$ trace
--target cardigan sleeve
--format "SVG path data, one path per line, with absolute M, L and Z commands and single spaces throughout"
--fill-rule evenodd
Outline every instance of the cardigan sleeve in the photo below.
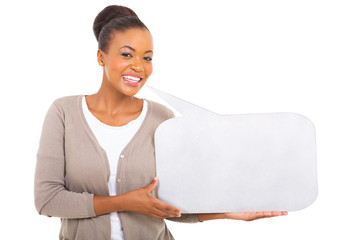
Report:
M 197 214 L 182 214 L 181 217 L 167 218 L 165 219 L 178 222 L 189 223 L 195 223 L 200 222 L 198 218 Z M 172 110 L 168 109 L 168 118 L 174 118 L 175 116 Z
M 167 218 L 165 219 L 178 222 L 189 223 L 195 223 L 200 222 L 198 218 L 197 214 L 182 214 L 181 217 Z
M 64 121 L 65 117 L 64 113 L 54 101 L 46 114 L 42 129 L 39 146 L 37 154 L 37 159 L 35 172 L 34 193 L 35 206 L 38 213 L 42 215 L 59 217 L 64 218 L 88 218 L 96 216 L 93 204 L 93 196 L 95 195 L 86 192 L 80 193 L 68 191 L 65 186 L 65 165 L 64 142 Z

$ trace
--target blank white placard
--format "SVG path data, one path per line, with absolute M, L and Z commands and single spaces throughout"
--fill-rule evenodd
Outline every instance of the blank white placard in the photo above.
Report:
M 315 131 L 314 126 L 310 120 L 300 114 L 292 113 L 278 113 L 219 115 L 153 88 L 150 88 L 183 115 L 166 121 L 159 125 L 155 133 L 155 150 L 157 175 L 160 180 L 158 188 L 158 195 L 160 200 L 179 208 L 185 213 L 237 212 L 246 211 L 293 211 L 302 209 L 314 202 L 317 196 L 317 177 Z

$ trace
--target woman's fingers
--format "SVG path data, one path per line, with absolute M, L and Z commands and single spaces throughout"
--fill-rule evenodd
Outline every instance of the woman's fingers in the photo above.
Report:
M 265 211 L 261 212 L 238 212 L 228 213 L 226 214 L 229 219 L 243 220 L 248 221 L 257 220 L 257 219 L 274 217 L 279 216 L 287 215 L 287 212 L 275 211 Z
M 174 217 L 182 215 L 181 214 L 181 210 L 175 207 L 165 203 L 155 198 L 153 199 L 154 203 L 154 207 L 163 212 L 174 215 Z
M 151 196 L 150 193 L 152 191 L 157 187 L 159 181 L 157 177 L 155 177 L 152 182 L 148 185 L 143 188 L 149 193 L 149 195 L 152 200 L 153 213 L 157 215 L 157 217 L 165 218 L 168 217 L 174 217 L 181 216 L 181 210 L 175 207 L 165 203 Z
M 158 218 L 162 219 L 170 217 L 181 217 L 181 210 L 175 207 L 165 203 L 156 198 L 152 196 L 151 192 L 157 187 L 158 183 L 158 179 L 156 176 L 151 183 L 139 189 L 126 193 L 126 199 L 127 199 L 126 203 L 128 204 L 125 210 L 135 212 L 149 216 Z
M 155 208 L 154 207 L 151 211 L 151 213 L 152 213 L 154 217 L 162 219 L 167 218 L 176 217 L 181 216 L 178 213 L 168 212 L 161 209 Z
M 152 182 L 148 185 L 144 187 L 145 190 L 149 192 L 149 193 L 155 189 L 158 183 L 158 179 L 159 178 L 155 177 Z
M 155 200 L 156 202 L 156 207 L 159 209 L 169 212 L 180 214 L 181 212 L 181 210 L 175 207 L 165 203 L 157 199 Z
M 249 220 L 254 220 L 263 218 L 267 218 L 279 216 L 283 215 L 280 213 L 282 212 L 276 211 L 263 211 L 265 212 L 261 212 L 249 213 L 250 217 L 249 215 Z M 253 216 L 250 215 L 254 214 L 253 215 Z
M 267 217 L 273 217 L 278 216 L 287 215 L 287 212 L 283 211 L 285 212 L 277 211 L 271 211 L 269 212 L 264 212 L 264 216 Z

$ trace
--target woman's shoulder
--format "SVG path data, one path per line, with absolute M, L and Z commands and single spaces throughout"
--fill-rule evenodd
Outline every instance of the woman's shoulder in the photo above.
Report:
M 60 112 L 64 113 L 70 111 L 78 111 L 82 98 L 85 95 L 72 95 L 70 96 L 66 96 L 55 98 L 50 106 L 50 107 L 49 111 L 53 111 Z
M 69 96 L 65 96 L 57 98 L 53 101 L 54 104 L 61 105 L 69 105 L 74 104 L 80 100 L 81 100 L 84 95 L 71 95 Z

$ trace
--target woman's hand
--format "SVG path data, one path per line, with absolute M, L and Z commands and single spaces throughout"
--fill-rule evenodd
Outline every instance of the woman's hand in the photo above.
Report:
M 225 213 L 225 218 L 227 219 L 242 220 L 247 221 L 251 221 L 263 218 L 267 218 L 286 215 L 289 213 L 282 211 L 284 212 L 276 211 L 265 211 L 263 212 L 239 212 L 229 213 Z
M 216 213 L 202 214 L 198 214 L 198 218 L 202 223 L 202 221 L 218 219 L 228 219 L 239 220 L 250 221 L 263 218 L 267 218 L 271 217 L 287 215 L 288 214 L 287 212 L 271 211 L 268 211 L 264 212 L 243 212 L 223 213 Z
M 158 183 L 158 179 L 156 176 L 151 184 L 133 191 L 128 192 L 123 194 L 124 200 L 123 202 L 125 211 L 129 211 L 138 213 L 156 218 L 161 219 L 172 217 L 181 217 L 181 210 L 177 208 L 167 204 L 151 196 L 150 192 L 154 190 Z

